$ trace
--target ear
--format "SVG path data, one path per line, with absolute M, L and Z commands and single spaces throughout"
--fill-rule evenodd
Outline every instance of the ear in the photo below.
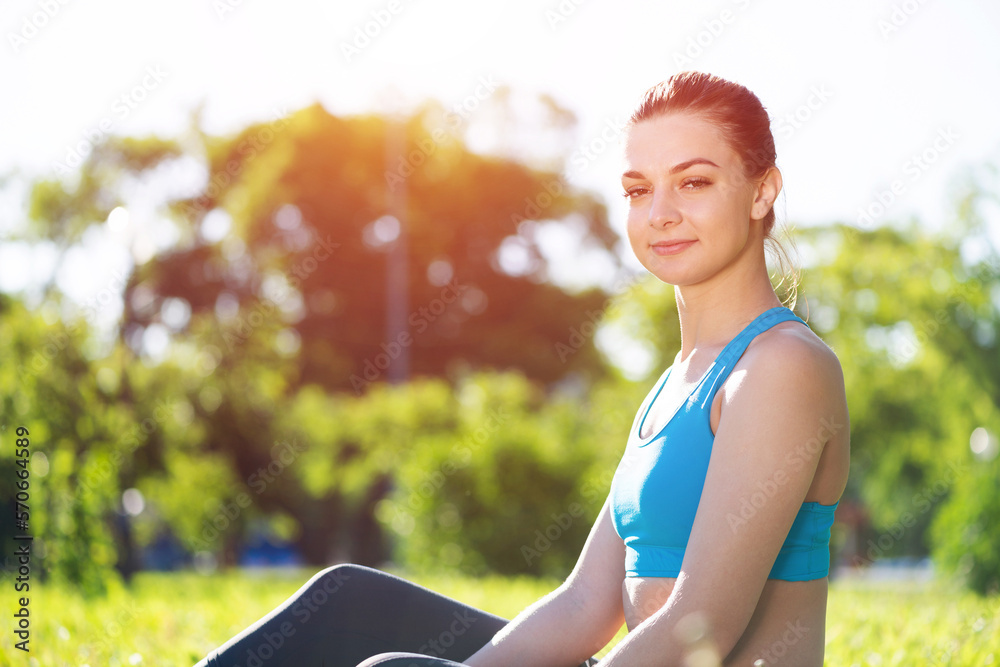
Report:
M 756 194 L 751 211 L 751 218 L 755 220 L 762 220 L 772 208 L 775 201 L 782 188 L 782 178 L 779 170 L 775 167 L 770 167 L 756 187 Z

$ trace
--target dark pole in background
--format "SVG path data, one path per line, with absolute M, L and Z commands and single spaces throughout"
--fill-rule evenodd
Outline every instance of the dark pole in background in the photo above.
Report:
M 395 384 L 405 382 L 409 374 L 409 350 L 412 340 L 408 334 L 408 312 L 409 308 L 408 281 L 408 251 L 406 215 L 407 182 L 404 169 L 397 169 L 396 173 L 400 178 L 387 179 L 388 193 L 388 216 L 395 219 L 398 225 L 398 236 L 390 243 L 386 257 L 386 348 L 391 360 L 387 373 L 388 382 Z M 394 119 L 387 122 L 386 161 L 388 174 L 399 165 L 406 164 L 406 146 L 405 125 L 403 121 Z

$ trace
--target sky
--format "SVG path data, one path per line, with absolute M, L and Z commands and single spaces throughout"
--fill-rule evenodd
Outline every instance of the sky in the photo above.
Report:
M 770 112 L 785 187 L 777 206 L 778 219 L 799 226 L 840 221 L 867 227 L 916 216 L 930 229 L 946 229 L 953 213 L 954 189 L 967 172 L 1000 162 L 1000 95 L 996 83 L 1000 74 L 1000 4 L 990 0 L 847 0 L 837 3 L 746 0 L 687 2 L 553 0 L 476 3 L 453 0 L 282 0 L 176 0 L 165 4 L 116 0 L 21 0 L 5 2 L 0 14 L 0 87 L 8 101 L 0 107 L 0 174 L 26 179 L 55 175 L 59 164 L 86 154 L 89 140 L 106 134 L 178 136 L 189 125 L 192 110 L 201 105 L 205 130 L 220 134 L 318 102 L 335 114 L 407 111 L 432 98 L 449 108 L 486 96 L 499 84 L 523 94 L 548 94 L 580 120 L 563 170 L 568 180 L 606 198 L 613 228 L 624 234 L 625 204 L 620 195 L 620 154 L 615 131 L 644 90 L 680 70 L 699 69 L 741 82 L 756 93 Z M 59 267 L 60 284 L 82 302 L 114 290 L 138 253 L 136 238 L 146 238 L 145 254 L 172 241 L 137 214 L 110 221 Z M 0 192 L 0 290 L 15 291 L 55 269 L 53 256 L 10 240 L 26 218 L 22 198 L 12 191 Z M 582 270 L 557 242 L 550 250 L 569 285 Z M 1000 215 L 991 210 L 994 246 L 1000 247 Z

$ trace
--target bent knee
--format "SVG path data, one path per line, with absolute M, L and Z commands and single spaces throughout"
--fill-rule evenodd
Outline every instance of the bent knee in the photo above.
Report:
M 331 566 L 319 571 L 309 582 L 309 588 L 316 590 L 322 590 L 329 594 L 335 593 L 344 589 L 345 587 L 355 585 L 363 581 L 370 579 L 373 575 L 377 575 L 377 571 L 367 567 L 350 563 L 344 563 Z
M 292 604 L 295 612 L 310 616 L 321 612 L 326 615 L 336 614 L 350 606 L 357 593 L 366 589 L 364 582 L 371 576 L 369 568 L 350 564 L 341 564 L 322 569 L 312 576 L 290 599 L 288 604 Z

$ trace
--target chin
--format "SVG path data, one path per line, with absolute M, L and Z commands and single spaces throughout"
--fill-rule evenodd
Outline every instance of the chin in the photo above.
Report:
M 686 277 L 675 271 L 656 271 L 647 269 L 647 271 L 661 282 L 674 286 L 683 286 L 690 283 L 686 278 Z
M 655 257 L 650 261 L 642 262 L 645 269 L 660 281 L 667 284 L 678 286 L 689 284 L 693 276 L 690 270 L 678 265 L 680 263 L 674 262 L 670 266 L 663 262 L 661 258 Z

